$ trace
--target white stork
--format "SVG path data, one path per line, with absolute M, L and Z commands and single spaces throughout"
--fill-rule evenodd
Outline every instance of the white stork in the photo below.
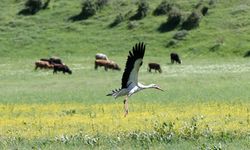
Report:
M 116 89 L 114 90 L 109 94 L 106 95 L 108 96 L 112 96 L 115 98 L 122 96 L 126 96 L 124 102 L 125 116 L 125 118 L 128 113 L 128 97 L 129 97 L 133 94 L 144 89 L 153 88 L 163 91 L 160 87 L 154 84 L 146 85 L 144 85 L 138 82 L 138 73 L 139 69 L 143 62 L 143 59 L 145 51 L 145 44 L 143 43 L 137 43 L 133 48 L 132 53 L 130 50 L 127 60 L 125 70 L 122 77 L 122 85 L 120 89 Z

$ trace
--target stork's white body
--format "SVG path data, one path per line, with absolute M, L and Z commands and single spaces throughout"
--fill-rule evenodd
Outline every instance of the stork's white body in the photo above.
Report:
M 143 43 L 139 43 L 134 46 L 132 52 L 130 50 L 126 64 L 125 70 L 122 77 L 122 87 L 119 89 L 113 90 L 112 93 L 111 93 L 106 96 L 112 96 L 115 98 L 122 96 L 126 96 L 125 100 L 124 101 L 125 117 L 128 113 L 128 97 L 129 97 L 135 93 L 140 91 L 144 89 L 153 88 L 161 90 L 157 85 L 153 84 L 151 84 L 146 86 L 138 82 L 138 74 L 141 64 L 142 66 L 142 61 L 144 56 L 145 50 L 145 46 Z

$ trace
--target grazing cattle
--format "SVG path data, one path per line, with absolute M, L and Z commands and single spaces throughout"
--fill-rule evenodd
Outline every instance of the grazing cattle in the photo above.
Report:
M 60 58 L 52 57 L 51 56 L 50 61 L 54 64 L 60 64 L 64 65 L 61 59 Z
M 42 61 L 46 61 L 50 63 L 51 64 L 63 64 L 61 59 L 60 58 L 52 57 L 48 59 L 46 58 L 39 59 Z
M 67 65 L 59 64 L 54 64 L 54 69 L 53 73 L 57 73 L 59 71 L 60 73 L 60 71 L 64 73 L 62 74 L 69 73 L 67 74 L 72 74 L 72 72 Z
M 101 53 L 97 53 L 95 56 L 96 60 L 98 59 L 105 60 L 109 60 L 107 56 L 106 55 Z
M 104 66 L 105 71 L 109 70 L 107 69 L 119 70 L 120 71 L 121 70 L 119 66 L 118 67 L 118 63 L 117 65 L 116 63 L 112 61 L 104 60 L 97 59 L 96 61 L 95 59 L 95 70 L 96 68 L 97 70 L 98 66 Z
M 55 66 L 46 61 L 36 61 L 35 64 L 35 70 L 37 70 L 37 68 L 44 69 L 51 69 Z
M 154 69 L 156 73 L 158 71 L 160 74 L 162 71 L 162 70 L 160 66 L 160 64 L 156 63 L 149 63 L 148 66 L 148 71 L 151 72 L 151 69 Z
M 178 54 L 176 53 L 171 53 L 170 55 L 171 63 L 173 64 L 175 62 L 181 64 L 182 61 L 181 60 Z

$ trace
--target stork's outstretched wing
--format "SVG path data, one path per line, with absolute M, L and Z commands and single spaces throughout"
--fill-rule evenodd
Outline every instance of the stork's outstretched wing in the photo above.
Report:
M 138 82 L 138 73 L 139 69 L 142 64 L 145 51 L 145 44 L 143 43 L 138 43 L 133 47 L 132 52 L 130 50 L 127 60 L 125 70 L 122 77 L 122 89 L 125 88 L 126 88 L 132 83 L 137 84 Z

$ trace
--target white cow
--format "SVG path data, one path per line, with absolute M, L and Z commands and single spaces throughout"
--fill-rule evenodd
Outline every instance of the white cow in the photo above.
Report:
M 95 56 L 96 59 L 108 60 L 109 61 L 108 57 L 104 54 L 100 53 L 97 53 Z

